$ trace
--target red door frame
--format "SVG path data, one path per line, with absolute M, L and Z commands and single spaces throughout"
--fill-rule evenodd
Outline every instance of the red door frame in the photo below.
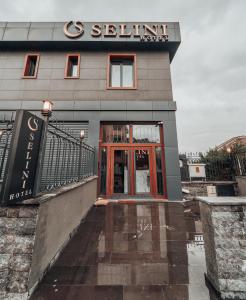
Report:
M 111 122 L 101 123 L 100 130 L 99 142 L 98 163 L 98 195 L 100 195 L 101 157 L 101 149 L 105 148 L 107 152 L 107 162 L 106 195 L 101 195 L 102 196 L 106 196 L 106 198 L 110 198 L 113 194 L 113 180 L 112 176 L 113 172 L 113 157 L 112 153 L 113 149 L 132 149 L 151 149 L 149 156 L 149 160 L 150 174 L 152 173 L 151 186 L 151 195 L 155 198 L 167 199 L 166 176 L 165 161 L 164 142 L 164 138 L 163 125 L 159 126 L 160 132 L 160 143 L 142 143 L 138 144 L 133 142 L 132 135 L 132 128 L 131 124 L 140 124 L 136 122 L 114 122 L 113 124 L 127 124 L 130 125 L 130 139 L 129 143 L 104 143 L 102 140 L 103 134 L 102 129 L 102 125 L 107 124 L 112 124 Z M 163 186 L 164 194 L 162 195 L 157 194 L 157 184 L 156 161 L 155 148 L 161 148 L 162 156 L 162 166 Z M 134 189 L 135 183 L 133 182 L 135 177 L 131 175 L 131 181 L 130 185 L 129 196 L 134 196 Z M 134 169 L 134 151 L 130 151 L 131 155 L 130 160 L 130 167 L 131 173 Z M 141 122 L 141 124 L 152 124 L 156 124 L 156 122 Z
M 143 196 L 147 194 L 143 193 L 145 194 L 136 193 L 136 178 L 135 161 L 135 151 L 138 150 L 148 150 L 149 160 L 150 183 L 150 193 L 146 193 L 152 195 L 157 195 L 156 182 L 156 171 L 155 166 L 156 166 L 154 162 L 155 157 L 154 153 L 155 147 L 151 146 L 146 146 L 144 147 L 139 145 L 119 146 L 115 144 L 113 145 L 115 146 L 111 146 L 109 151 L 110 153 L 110 165 L 108 170 L 110 179 L 109 188 L 109 195 L 118 195 L 114 193 L 114 151 L 119 150 L 127 150 L 129 154 L 129 161 L 128 165 L 129 179 L 130 177 L 129 184 L 128 195 L 131 196 L 139 195 L 139 196 L 143 195 Z M 119 198 L 122 194 L 118 194 Z

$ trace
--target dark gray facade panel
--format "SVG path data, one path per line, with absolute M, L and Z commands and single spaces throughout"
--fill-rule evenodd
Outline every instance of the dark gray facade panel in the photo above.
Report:
M 102 121 L 126 121 L 127 119 L 127 112 L 121 111 L 101 111 L 99 115 L 99 119 Z
M 51 40 L 53 37 L 53 29 L 47 28 L 32 28 L 29 30 L 28 39 L 28 40 L 33 41 L 46 41 L 47 39 Z
M 180 174 L 179 157 L 178 152 L 178 148 L 176 147 L 167 147 L 165 144 L 165 152 L 166 170 L 166 176 L 179 176 Z M 168 141 L 168 137 L 166 137 L 167 142 Z M 164 127 L 165 129 L 165 124 Z
M 41 111 L 43 105 L 42 101 L 38 102 L 34 101 L 36 102 L 32 101 L 22 101 L 21 104 L 21 109 L 32 110 L 36 110 Z
M 101 110 L 116 111 L 120 111 L 124 110 L 123 111 L 128 109 L 127 106 L 127 101 L 101 101 L 100 104 L 100 108 Z
M 153 106 L 152 101 L 126 101 L 126 104 L 127 110 L 137 110 L 137 111 L 141 109 L 142 110 L 152 110 L 153 108 Z
M 167 176 L 166 179 L 167 190 L 168 200 L 181 200 L 182 198 L 182 194 L 181 177 L 179 176 Z
M 50 28 L 54 29 L 55 25 L 55 22 L 32 22 L 30 25 L 30 29 L 35 28 Z
M 167 121 L 164 120 L 164 136 L 165 146 L 170 147 L 178 147 L 177 141 L 177 137 L 176 122 L 171 120 Z
M 0 26 L 0 39 L 2 39 L 4 34 L 4 28 L 1 28 Z
M 163 105 L 158 106 L 158 108 L 154 108 L 155 101 L 141 101 L 137 102 L 139 106 L 137 110 L 136 104 L 129 105 L 129 101 L 123 101 L 125 100 L 117 101 L 75 101 L 66 98 L 66 100 L 62 101 L 59 98 L 59 101 L 53 101 L 54 107 L 54 112 L 61 110 L 88 111 L 149 111 L 153 112 L 153 118 L 160 121 L 165 120 L 171 120 L 175 121 L 175 116 L 174 111 L 169 111 L 168 101 L 164 102 L 163 100 Z M 41 100 L 37 101 L 26 100 L 22 101 L 18 101 L 13 99 L 15 101 L 0 101 L 0 110 L 10 110 L 17 109 L 21 107 L 27 109 L 34 109 L 38 111 L 42 108 L 42 102 L 46 97 L 43 96 Z M 3 95 L 7 100 L 8 92 Z M 16 93 L 20 93 L 17 90 Z
M 75 104 L 74 109 L 77 110 L 100 110 L 101 105 L 100 101 L 75 101 Z
M 29 29 L 31 25 L 31 22 L 6 22 L 6 28 L 27 28 Z
M 5 41 L 18 41 L 27 40 L 29 31 L 27 28 L 8 28 L 10 27 L 6 28 L 4 32 L 3 39 Z
M 153 112 L 149 112 L 149 111 L 147 112 L 135 111 L 127 111 L 127 115 L 126 118 L 127 116 L 127 121 L 153 121 Z
M 162 122 L 166 122 L 168 121 L 169 123 L 170 119 L 169 112 L 167 111 L 153 111 L 153 120 L 159 121 Z
M 70 100 L 71 101 L 56 101 L 55 105 L 55 109 L 58 110 L 64 110 L 68 111 L 75 110 L 75 102 Z
M 22 102 L 23 101 L 0 101 L 0 113 L 1 115 L 1 110 L 9 110 L 14 111 L 21 108 Z

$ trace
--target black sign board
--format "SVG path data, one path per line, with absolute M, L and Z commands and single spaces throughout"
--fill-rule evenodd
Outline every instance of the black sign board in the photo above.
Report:
M 38 160 L 41 137 L 42 137 L 43 120 L 27 111 L 23 110 L 18 110 L 16 113 L 16 117 L 10 147 L 6 169 L 5 178 L 3 187 L 2 200 L 4 205 L 14 204 L 30 198 L 33 196 L 33 191 Z

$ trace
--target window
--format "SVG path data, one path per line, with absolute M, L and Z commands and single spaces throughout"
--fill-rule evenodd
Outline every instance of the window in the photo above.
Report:
M 79 78 L 80 60 L 80 54 L 68 54 L 67 57 L 65 72 L 65 78 Z
M 148 125 L 140 124 L 138 125 L 133 125 L 133 142 L 136 143 L 160 143 L 160 128 L 158 124 L 154 125 Z
M 136 55 L 132 54 L 133 55 L 126 54 L 128 55 L 120 54 L 111 54 L 110 56 L 109 54 L 108 71 L 108 83 L 107 85 L 108 89 L 136 89 Z
M 39 54 L 28 54 L 27 56 L 26 54 L 24 69 L 23 74 L 23 78 L 36 78 L 37 76 L 38 67 L 39 61 Z
M 103 142 L 108 143 L 128 143 L 129 141 L 129 125 L 113 124 L 115 125 L 104 125 L 102 126 L 103 134 L 102 139 L 103 137 Z

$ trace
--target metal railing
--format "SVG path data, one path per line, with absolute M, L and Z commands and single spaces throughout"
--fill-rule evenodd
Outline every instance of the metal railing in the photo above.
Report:
M 11 120 L 1 120 L 0 123 L 0 184 L 1 186 L 4 179 L 6 167 L 7 160 L 10 148 L 11 139 L 12 135 L 12 131 L 14 122 L 13 117 L 14 119 L 13 115 L 10 119 Z
M 184 181 L 196 180 L 196 178 L 191 178 L 189 166 L 191 164 L 204 164 L 205 172 L 205 177 L 201 177 L 200 180 L 215 181 L 234 181 L 236 176 L 246 176 L 246 151 L 236 153 L 225 153 L 227 152 L 210 154 L 206 153 L 190 153 L 180 154 L 179 158 L 182 162 L 180 167 L 181 175 L 181 180 Z
M 72 130 L 68 129 L 62 124 L 51 122 L 49 122 L 47 132 L 45 150 L 41 174 L 41 182 L 39 192 L 43 192 L 52 190 L 70 183 L 77 182 L 81 180 L 94 175 L 95 173 L 95 149 L 82 141 L 78 136 L 77 138 Z

